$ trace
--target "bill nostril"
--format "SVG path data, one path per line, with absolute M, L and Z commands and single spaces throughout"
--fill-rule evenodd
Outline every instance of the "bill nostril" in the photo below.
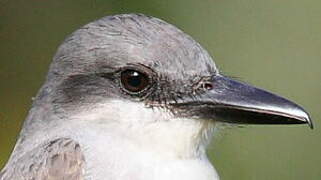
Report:
M 208 90 L 212 90 L 213 88 L 213 87 L 212 83 L 206 82 L 204 83 L 203 83 L 202 87 L 204 88 L 202 89 Z

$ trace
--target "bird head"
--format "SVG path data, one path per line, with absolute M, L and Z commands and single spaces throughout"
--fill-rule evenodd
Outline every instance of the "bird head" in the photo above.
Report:
M 201 143 L 205 139 L 209 139 L 211 133 L 220 123 L 237 124 L 307 124 L 312 125 L 309 115 L 298 105 L 286 99 L 245 83 L 228 78 L 220 73 L 210 55 L 192 38 L 174 26 L 159 19 L 137 14 L 129 14 L 105 17 L 84 26 L 67 37 L 58 50 L 51 65 L 46 84 L 37 97 L 38 101 L 45 99 L 51 103 L 54 113 L 61 117 L 76 122 L 83 122 L 116 129 L 122 129 L 122 132 L 133 131 L 140 136 L 150 136 L 154 142 L 161 137 L 167 139 L 163 141 L 174 141 L 170 138 L 180 137 Z

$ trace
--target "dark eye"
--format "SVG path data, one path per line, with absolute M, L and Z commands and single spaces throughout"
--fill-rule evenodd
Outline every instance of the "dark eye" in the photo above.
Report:
M 150 81 L 148 76 L 144 73 L 134 70 L 125 70 L 121 72 L 121 83 L 123 87 L 124 88 L 128 91 L 133 93 L 137 93 L 140 92 L 144 90 L 150 85 Z

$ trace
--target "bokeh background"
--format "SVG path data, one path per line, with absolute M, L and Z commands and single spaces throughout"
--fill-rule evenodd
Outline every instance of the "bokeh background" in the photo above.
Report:
M 228 129 L 218 134 L 209 150 L 210 157 L 220 175 L 222 180 L 317 180 L 321 179 L 321 111 L 320 107 L 321 99 L 321 0 L 203 0 L 199 1 L 193 0 L 59 0 L 0 0 L 0 168 L 4 165 L 13 147 L 21 125 L 32 103 L 31 99 L 36 93 L 43 81 L 49 64 L 56 49 L 66 36 L 81 26 L 95 19 L 108 15 L 134 12 L 143 13 L 161 18 L 179 27 L 192 36 L 204 46 L 214 58 L 222 72 L 230 76 L 237 77 L 244 81 L 269 90 L 293 100 L 305 107 L 311 114 L 316 128 L 312 131 L 306 126 L 252 126 Z

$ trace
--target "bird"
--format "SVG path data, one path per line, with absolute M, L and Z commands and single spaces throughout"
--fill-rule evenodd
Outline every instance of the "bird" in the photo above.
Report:
M 211 56 L 198 42 L 178 28 L 160 19 L 142 14 L 119 14 L 104 17 L 81 27 L 66 38 L 58 48 L 50 66 L 45 82 L 34 99 L 32 106 L 22 128 L 13 151 L 7 163 L 0 173 L 0 180 L 180 180 L 219 180 L 219 175 L 206 155 L 206 149 L 215 133 L 223 126 L 257 124 L 307 124 L 313 128 L 310 116 L 303 108 L 291 101 L 267 91 L 228 77 L 220 73 Z

